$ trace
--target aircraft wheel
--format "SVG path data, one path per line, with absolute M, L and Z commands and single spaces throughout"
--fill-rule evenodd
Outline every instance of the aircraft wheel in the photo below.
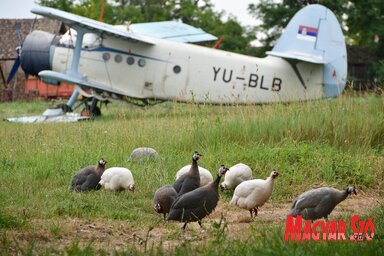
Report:
M 91 111 L 91 107 L 89 106 L 85 106 L 81 112 L 81 116 L 99 116 L 101 115 L 101 111 L 99 107 L 94 107 L 93 111 Z
M 93 116 L 100 116 L 101 115 L 101 111 L 100 108 L 96 106 L 96 108 L 95 106 L 92 112 Z
M 64 113 L 71 112 L 72 112 L 71 106 L 70 108 L 67 104 L 59 104 L 58 103 L 57 108 L 61 108 L 62 109 Z

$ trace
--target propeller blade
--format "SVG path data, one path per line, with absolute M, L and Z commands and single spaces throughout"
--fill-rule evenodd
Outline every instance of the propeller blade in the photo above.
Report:
M 18 43 L 19 41 L 18 47 L 22 47 L 22 40 L 21 29 L 20 31 L 21 26 L 19 22 L 16 22 L 16 31 L 18 38 Z
M 30 29 L 29 34 L 33 31 L 37 18 L 37 16 L 35 16 L 35 19 L 34 19 Z
M 16 59 L 10 73 L 9 74 L 8 78 L 6 82 L 8 85 L 11 80 L 12 80 L 16 73 L 20 65 L 20 57 L 16 57 L 18 58 Z

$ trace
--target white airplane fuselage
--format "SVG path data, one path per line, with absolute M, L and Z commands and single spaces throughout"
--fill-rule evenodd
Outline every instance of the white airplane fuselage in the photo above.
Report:
M 106 92 L 141 99 L 174 100 L 183 102 L 192 101 L 202 103 L 259 103 L 295 101 L 316 99 L 324 97 L 323 86 L 323 65 L 311 63 L 298 63 L 297 67 L 305 83 L 305 88 L 290 63 L 279 57 L 270 56 L 263 58 L 252 57 L 186 43 L 182 43 L 156 38 L 150 38 L 156 44 L 148 45 L 105 35 L 98 47 L 82 48 L 78 71 L 89 83 L 102 84 Z M 72 61 L 73 48 L 62 45 L 54 46 L 54 52 L 51 58 L 52 71 L 64 72 L 70 69 Z

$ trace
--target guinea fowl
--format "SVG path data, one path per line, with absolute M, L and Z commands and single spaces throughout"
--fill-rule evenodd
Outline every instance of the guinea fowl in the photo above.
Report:
M 225 175 L 224 182 L 222 182 L 220 186 L 222 191 L 228 189 L 235 189 L 238 185 L 244 181 L 249 180 L 252 178 L 252 171 L 250 167 L 242 163 L 239 163 L 229 168 L 228 172 Z
M 164 219 L 165 221 L 166 217 L 166 214 L 169 213 L 171 206 L 176 198 L 177 198 L 177 193 L 175 189 L 174 189 L 172 185 L 165 185 L 156 190 L 153 201 L 154 205 L 154 210 L 158 213 L 163 213 Z
M 205 217 L 209 215 L 215 208 L 219 200 L 219 196 L 218 187 L 221 177 L 229 169 L 222 165 L 221 165 L 216 179 L 206 186 L 200 187 L 194 190 L 189 192 L 182 195 L 176 199 L 171 207 L 170 211 L 168 215 L 167 220 L 173 220 L 183 222 L 185 223 L 182 229 L 185 229 L 188 222 L 193 222 L 197 221 L 201 227 L 201 220 Z
M 83 168 L 76 173 L 73 177 L 72 180 L 71 189 L 78 191 L 84 191 L 91 190 L 96 189 L 94 190 L 100 189 L 101 186 L 99 184 L 101 177 L 105 170 L 105 166 L 107 162 L 103 159 L 102 159 L 98 161 L 98 165 L 96 166 L 90 166 Z
M 135 187 L 133 175 L 129 169 L 122 167 L 112 167 L 105 170 L 105 171 L 102 175 L 99 184 L 105 188 L 105 189 L 113 191 L 117 191 L 128 190 L 134 192 Z
M 200 177 L 197 162 L 202 155 L 195 151 L 192 158 L 192 164 L 188 172 L 183 175 L 172 185 L 178 194 L 179 196 L 183 194 L 191 191 L 198 188 L 200 185 Z
M 239 184 L 234 191 L 234 194 L 230 203 L 239 207 L 245 209 L 249 210 L 252 218 L 258 214 L 258 207 L 263 205 L 267 202 L 271 195 L 273 190 L 274 181 L 279 174 L 275 169 L 266 180 L 258 179 L 254 179 L 245 181 Z
M 350 186 L 344 190 L 339 190 L 334 188 L 328 187 L 323 187 L 315 189 L 310 190 L 305 192 L 296 198 L 293 202 L 289 215 L 295 217 L 298 215 L 302 215 L 303 218 L 307 220 L 314 220 L 318 219 L 323 218 L 327 219 L 329 215 L 337 205 L 348 197 L 352 193 L 357 194 L 355 188 Z
M 200 166 L 198 166 L 199 173 L 200 177 L 200 186 L 204 186 L 208 184 L 213 181 L 213 177 L 210 171 Z M 179 178 L 190 170 L 191 166 L 192 165 L 187 165 L 183 167 L 176 173 L 176 178 L 175 180 L 179 179 Z

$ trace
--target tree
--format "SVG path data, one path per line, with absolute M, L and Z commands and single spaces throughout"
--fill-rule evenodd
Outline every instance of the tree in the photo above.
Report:
M 73 1 L 63 0 L 39 0 L 38 3 L 39 4 L 43 6 L 51 7 L 54 8 L 62 10 L 62 11 L 71 12 L 73 7 Z

